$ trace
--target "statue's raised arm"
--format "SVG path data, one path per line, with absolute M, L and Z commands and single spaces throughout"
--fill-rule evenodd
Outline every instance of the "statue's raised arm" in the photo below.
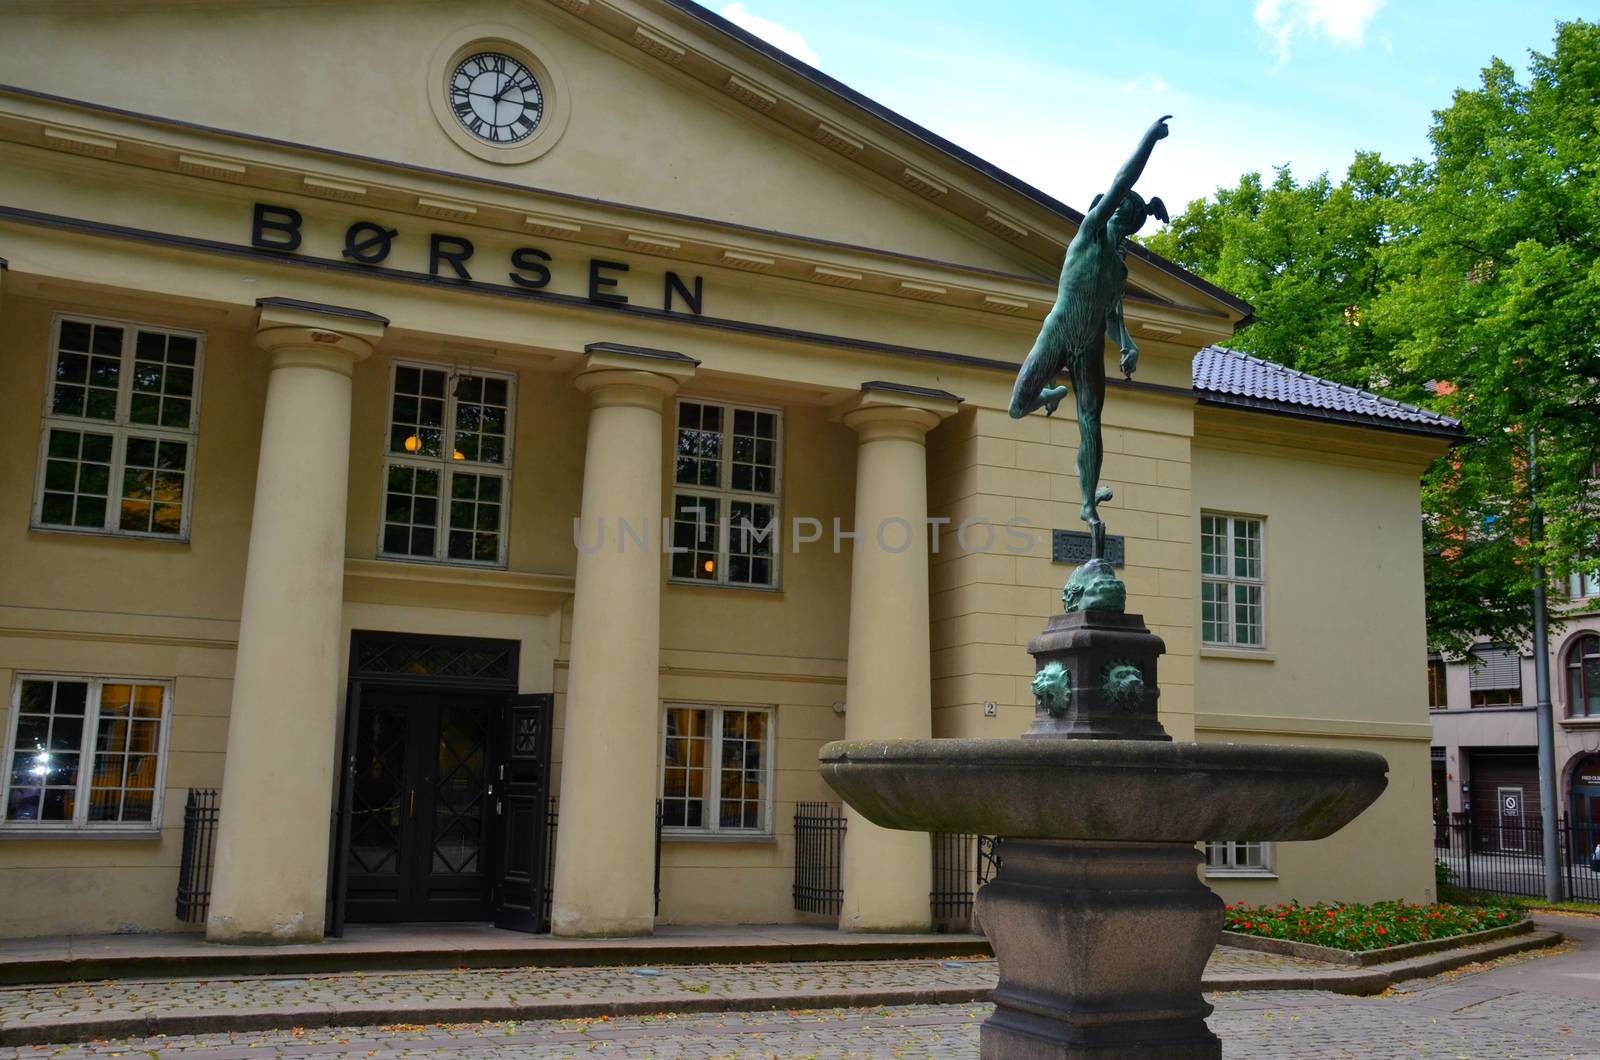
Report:
M 1083 228 L 1102 229 L 1142 174 L 1156 142 L 1167 137 L 1171 132 L 1165 123 L 1173 116 L 1165 115 L 1158 119 L 1148 128 L 1139 145 L 1119 170 L 1107 192 L 1095 198 L 1083 222 Z

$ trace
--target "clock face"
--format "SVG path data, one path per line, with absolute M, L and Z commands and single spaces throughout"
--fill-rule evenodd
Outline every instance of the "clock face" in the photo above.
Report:
M 491 144 L 510 145 L 524 141 L 536 131 L 543 115 L 544 99 L 540 85 L 528 67 L 512 57 L 500 53 L 484 52 L 469 56 L 459 63 L 449 81 L 448 92 L 450 106 L 460 124 L 476 137 Z

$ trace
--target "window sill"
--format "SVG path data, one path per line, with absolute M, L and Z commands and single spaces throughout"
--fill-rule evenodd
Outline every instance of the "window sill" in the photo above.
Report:
M 1254 869 L 1207 869 L 1205 874 L 1208 879 L 1220 878 L 1227 879 L 1279 879 L 1278 874 L 1270 870 Z
M 712 590 L 728 590 L 743 591 L 781 595 L 782 591 L 781 586 L 767 586 L 711 582 L 702 580 L 679 578 L 669 576 L 666 583 L 672 587 L 677 587 Z
M 1565 727 L 1586 728 L 1600 728 L 1600 716 L 1581 716 L 1575 717 L 1557 717 L 1558 723 Z
M 441 559 L 423 556 L 410 556 L 398 554 L 391 554 L 380 551 L 373 556 L 377 561 L 409 564 L 437 568 L 469 570 L 504 571 L 508 569 L 508 565 L 504 562 L 489 563 L 445 558 Z
M 0 825 L 0 841 L 11 840 L 57 840 L 64 839 L 77 840 L 148 841 L 161 839 L 161 829 L 141 829 L 133 830 L 44 828 L 23 828 Z
M 1263 648 L 1235 648 L 1202 644 L 1199 655 L 1203 658 L 1214 658 L 1241 661 L 1272 663 L 1276 660 L 1275 654 Z
M 723 844 L 736 843 L 759 844 L 776 844 L 776 836 L 772 833 L 724 833 L 702 832 L 675 832 L 663 830 L 661 837 L 663 842 L 682 843 L 700 843 Z
M 71 537 L 150 542 L 173 545 L 190 545 L 190 534 L 174 535 L 140 534 L 101 529 L 50 526 L 30 523 L 29 533 L 60 535 Z

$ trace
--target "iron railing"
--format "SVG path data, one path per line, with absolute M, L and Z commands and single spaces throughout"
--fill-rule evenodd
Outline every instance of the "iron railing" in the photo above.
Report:
M 545 823 L 546 835 L 541 930 L 548 933 L 551 929 L 552 898 L 555 872 L 555 857 L 559 820 L 559 796 L 551 796 L 548 803 Z M 663 825 L 663 804 L 658 798 L 655 805 L 654 883 L 654 912 L 659 915 L 661 888 L 661 856 Z
M 841 881 L 842 845 L 847 823 L 840 805 L 817 802 L 796 802 L 794 821 L 795 856 L 793 894 L 794 908 L 804 912 L 836 915 L 841 911 L 843 894 Z
M 176 917 L 184 923 L 203 923 L 208 912 L 219 809 L 218 791 L 214 789 L 190 789 L 187 795 L 176 898 Z
M 1513 896 L 1544 897 L 1546 892 L 1542 822 L 1535 818 L 1483 819 L 1456 812 L 1447 824 L 1435 823 L 1436 837 L 1442 828 L 1447 842 L 1436 845 L 1436 859 L 1449 869 L 1449 882 L 1459 889 L 1472 892 Z M 1564 814 L 1557 823 L 1557 847 L 1565 896 L 1572 900 L 1600 902 L 1600 872 L 1592 867 L 1593 856 L 1600 841 L 1600 825 L 1589 823 L 1572 824 Z
M 794 819 L 795 850 L 793 896 L 794 908 L 804 912 L 835 915 L 841 911 L 843 895 L 841 876 L 843 838 L 846 831 L 846 819 L 840 805 L 816 802 L 797 802 Z M 974 898 L 978 888 L 994 877 L 1000 863 L 998 839 L 988 836 L 936 833 L 930 835 L 933 858 L 933 888 L 930 894 L 930 910 L 936 931 L 970 931 Z
M 975 896 L 979 888 L 993 878 L 1000 864 L 998 837 L 964 834 L 935 833 L 930 836 L 933 844 L 933 889 L 930 895 L 930 905 L 935 931 L 972 931 L 972 913 Z

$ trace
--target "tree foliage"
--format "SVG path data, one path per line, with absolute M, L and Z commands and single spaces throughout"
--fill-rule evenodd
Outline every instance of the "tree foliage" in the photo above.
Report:
M 1302 370 L 1436 408 L 1459 419 L 1469 439 L 1425 474 L 1423 495 L 1430 642 L 1437 648 L 1458 653 L 1480 636 L 1519 641 L 1529 632 L 1535 560 L 1556 580 L 1595 563 L 1600 530 L 1594 471 L 1600 458 L 1600 24 L 1560 22 L 1551 54 L 1532 53 L 1526 83 L 1498 58 L 1432 118 L 1432 158 L 1396 165 L 1363 151 L 1337 184 L 1325 174 L 1300 184 L 1286 165 L 1267 184 L 1257 172 L 1189 207 L 1147 245 L 1253 303 L 1259 321 L 1235 336 L 1234 347 Z M 1529 437 L 1538 439 L 1538 492 L 1547 532 L 1536 541 L 1529 521 Z

